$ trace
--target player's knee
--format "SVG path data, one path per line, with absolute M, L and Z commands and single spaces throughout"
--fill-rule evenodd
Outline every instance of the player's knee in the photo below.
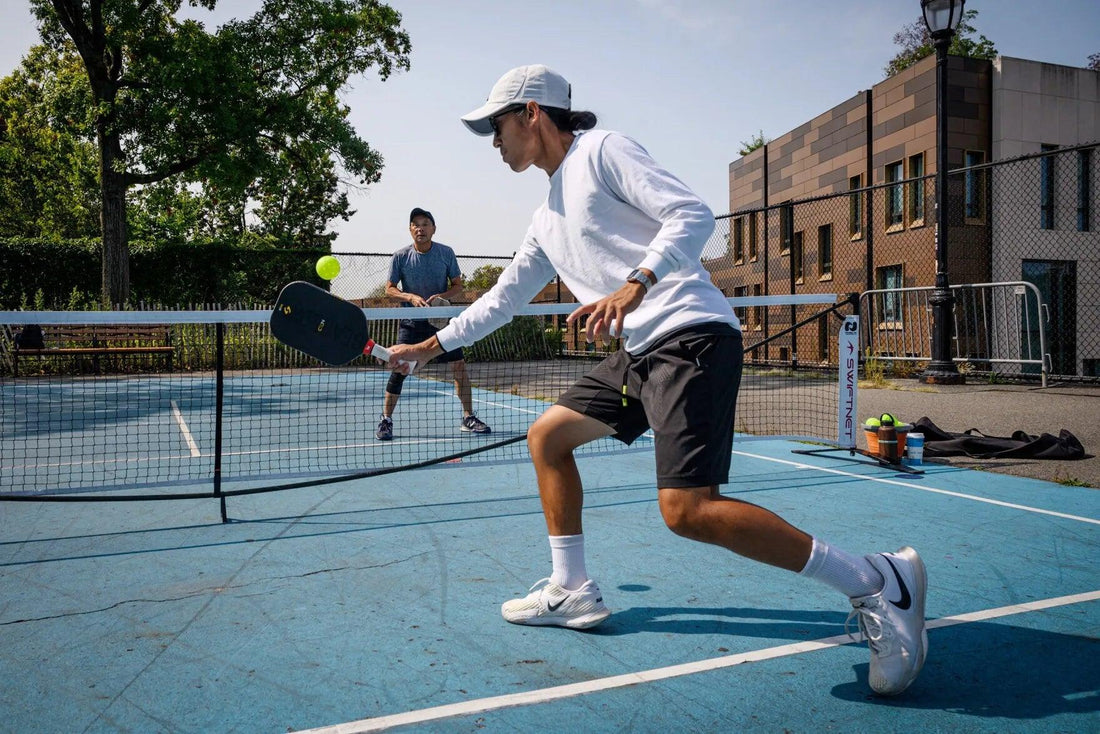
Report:
M 701 498 L 692 492 L 684 490 L 662 490 L 659 494 L 659 507 L 666 526 L 676 534 L 685 537 L 691 538 L 697 536 L 701 509 Z
M 535 459 L 546 459 L 551 460 L 559 456 L 570 453 L 572 449 L 563 441 L 559 430 L 555 423 L 541 416 L 529 427 L 527 435 L 527 442 L 530 454 Z
M 391 372 L 386 388 L 386 392 L 396 395 L 400 395 L 402 391 L 402 386 L 407 376 L 396 372 Z

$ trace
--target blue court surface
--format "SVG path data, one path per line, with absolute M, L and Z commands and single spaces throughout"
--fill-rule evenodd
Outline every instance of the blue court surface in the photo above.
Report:
M 230 524 L 222 524 L 215 500 L 113 504 L 0 503 L 0 730 L 15 732 L 177 732 L 400 731 L 757 732 L 1100 732 L 1100 491 L 936 465 L 916 477 L 827 455 L 792 455 L 795 443 L 777 441 L 737 441 L 732 480 L 722 492 L 772 509 L 801 528 L 853 551 L 868 553 L 910 545 L 920 550 L 929 572 L 930 651 L 924 672 L 908 692 L 891 700 L 871 695 L 866 683 L 869 652 L 844 635 L 849 602 L 824 585 L 677 537 L 665 528 L 657 506 L 652 452 L 584 458 L 587 565 L 615 614 L 589 632 L 511 626 L 500 618 L 499 605 L 550 573 L 549 550 L 532 470 L 526 463 L 447 467 L 229 500 Z

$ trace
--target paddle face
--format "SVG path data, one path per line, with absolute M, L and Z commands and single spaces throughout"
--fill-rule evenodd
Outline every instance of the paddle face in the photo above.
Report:
M 353 304 L 307 282 L 297 281 L 285 286 L 279 296 L 271 316 L 270 323 L 272 335 L 281 342 L 330 365 L 343 365 L 362 355 L 369 340 L 367 321 L 362 311 Z
M 439 296 L 434 296 L 428 303 L 429 306 L 434 307 L 445 307 L 451 305 L 450 301 Z M 432 318 L 427 320 L 431 325 L 437 329 L 441 329 L 448 325 L 450 321 L 450 318 Z

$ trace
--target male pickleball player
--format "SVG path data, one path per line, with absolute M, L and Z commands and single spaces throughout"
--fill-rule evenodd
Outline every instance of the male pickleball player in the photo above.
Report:
M 462 293 L 463 282 L 457 259 L 452 247 L 433 241 L 436 228 L 434 216 L 427 210 L 417 207 L 411 210 L 409 228 L 412 242 L 393 254 L 385 294 L 401 302 L 402 307 L 426 307 L 438 299 L 451 299 Z M 487 435 L 492 429 L 474 413 L 471 383 L 461 347 L 439 355 L 435 363 L 449 363 L 463 414 L 459 426 L 459 431 Z M 406 375 L 396 371 L 391 373 L 385 389 L 383 405 L 375 435 L 380 442 L 393 439 L 393 418 Z M 398 344 L 416 344 L 434 334 L 438 328 L 429 320 L 412 318 L 399 321 Z
M 528 441 L 550 537 L 552 576 L 535 584 L 527 596 L 503 603 L 502 615 L 509 623 L 589 628 L 610 616 L 597 584 L 586 573 L 582 529 L 582 487 L 573 449 L 607 435 L 629 443 L 650 427 L 654 433 L 659 507 L 668 528 L 687 538 L 724 547 L 746 557 L 818 579 L 846 594 L 871 648 L 870 685 L 878 694 L 898 694 L 912 683 L 924 663 L 927 640 L 924 621 L 926 573 L 919 555 L 911 548 L 865 556 L 851 554 L 803 532 L 764 508 L 719 494 L 718 485 L 729 480 L 735 402 L 741 375 L 742 347 L 739 321 L 700 263 L 701 252 L 714 226 L 713 212 L 680 181 L 659 166 L 638 143 L 618 133 L 594 129 L 595 115 L 571 109 L 571 85 L 544 65 L 513 68 L 494 85 L 486 103 L 461 119 L 473 133 L 489 137 L 510 169 L 519 173 L 534 165 L 549 175 L 550 194 L 535 214 L 520 249 L 495 286 L 435 336 L 415 345 L 393 347 L 394 358 L 422 361 L 446 350 L 473 343 L 510 320 L 556 273 L 583 305 L 569 316 L 570 323 L 587 316 L 586 336 L 621 334 L 624 346 L 579 380 L 529 428 Z

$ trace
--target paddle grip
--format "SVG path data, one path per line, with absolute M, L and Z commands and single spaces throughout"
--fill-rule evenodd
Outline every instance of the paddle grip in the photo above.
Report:
M 382 346 L 377 344 L 372 340 L 368 339 L 366 346 L 364 348 L 364 353 L 386 363 L 390 361 L 391 355 L 388 349 Z M 416 361 L 408 362 L 401 360 L 395 364 L 400 365 L 410 364 L 410 374 L 416 368 Z

